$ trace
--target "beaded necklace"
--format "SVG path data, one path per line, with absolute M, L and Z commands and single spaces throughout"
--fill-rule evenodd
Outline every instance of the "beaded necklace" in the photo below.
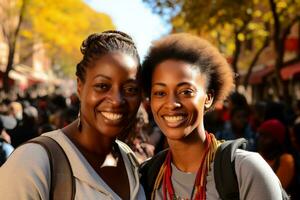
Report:
M 214 158 L 216 150 L 220 143 L 220 141 L 216 140 L 213 134 L 208 134 L 206 131 L 206 139 L 205 143 L 204 154 L 201 160 L 199 169 L 198 169 L 193 189 L 191 195 L 190 199 L 201 200 L 206 199 L 206 189 L 205 191 L 206 183 L 206 178 L 207 174 L 210 169 L 210 165 Z M 163 192 L 163 200 L 176 200 L 181 199 L 176 196 L 172 183 L 171 178 L 172 174 L 171 165 L 172 155 L 169 149 L 164 163 L 161 167 L 155 182 L 154 191 L 159 188 L 161 182 L 162 182 Z M 154 192 L 153 192 L 151 199 L 154 199 Z

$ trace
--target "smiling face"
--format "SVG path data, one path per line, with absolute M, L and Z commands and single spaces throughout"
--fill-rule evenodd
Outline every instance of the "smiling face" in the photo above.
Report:
M 212 102 L 211 96 L 206 94 L 206 80 L 205 75 L 200 73 L 198 69 L 190 64 L 183 61 L 169 59 L 162 62 L 155 67 L 152 77 L 151 96 L 151 108 L 156 122 L 168 139 L 175 140 L 179 140 L 184 138 L 193 133 L 201 134 L 204 133 L 203 121 L 204 109 L 205 106 L 210 106 Z
M 86 74 L 84 83 L 78 78 L 78 92 L 81 103 L 81 119 L 83 124 L 83 128 L 82 132 L 90 132 L 94 133 L 97 132 L 108 137 L 116 137 L 133 121 L 140 103 L 140 92 L 138 87 L 136 78 L 137 70 L 137 62 L 129 55 L 122 53 L 109 53 L 102 56 L 91 64 L 86 70 Z

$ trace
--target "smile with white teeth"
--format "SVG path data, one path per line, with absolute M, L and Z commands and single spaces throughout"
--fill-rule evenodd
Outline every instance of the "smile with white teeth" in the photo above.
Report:
M 115 113 L 109 112 L 101 112 L 102 115 L 106 118 L 110 120 L 118 120 L 124 115 Z
M 167 122 L 172 123 L 178 122 L 182 120 L 184 117 L 181 115 L 177 115 L 179 116 L 164 116 L 164 118 Z

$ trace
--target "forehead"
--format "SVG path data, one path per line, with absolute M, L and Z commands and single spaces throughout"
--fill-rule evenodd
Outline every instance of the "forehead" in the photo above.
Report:
M 116 52 L 112 53 L 108 53 L 102 56 L 93 62 L 92 63 L 87 69 L 87 79 L 90 78 L 96 77 L 100 74 L 112 78 L 124 78 L 128 77 L 134 79 L 136 78 L 136 76 L 138 68 L 138 64 L 134 57 L 131 56 L 127 54 L 119 52 Z
M 170 80 L 175 83 L 179 81 L 191 81 L 199 79 L 203 79 L 203 75 L 198 67 L 190 63 L 184 61 L 172 59 L 169 59 L 162 62 L 156 66 L 153 72 L 152 81 L 152 83 L 159 81 L 160 82 L 161 81 L 166 82 L 164 81 Z

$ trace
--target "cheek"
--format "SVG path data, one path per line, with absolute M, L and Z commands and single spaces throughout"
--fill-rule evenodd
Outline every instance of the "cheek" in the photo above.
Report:
M 133 98 L 129 98 L 127 99 L 128 105 L 130 108 L 131 112 L 136 111 L 137 111 L 140 105 L 141 101 L 142 100 L 138 97 L 131 97 Z
M 102 98 L 98 95 L 93 94 L 95 93 L 88 93 L 90 94 L 86 94 L 85 98 L 84 96 L 85 100 L 85 101 L 87 105 L 92 106 L 96 105 L 98 101 L 99 102 L 101 99 Z
M 204 108 L 206 97 L 205 95 L 199 95 L 194 101 L 194 105 L 196 106 L 198 111 L 201 112 L 205 111 L 204 110 Z
M 159 105 L 159 101 L 158 103 L 157 101 L 152 99 L 151 101 L 150 99 L 150 104 L 151 110 L 154 116 L 155 114 L 156 116 L 158 109 Z

